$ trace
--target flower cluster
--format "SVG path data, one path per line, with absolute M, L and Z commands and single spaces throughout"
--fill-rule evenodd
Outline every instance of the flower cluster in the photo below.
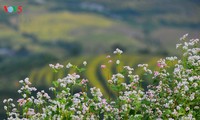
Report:
M 122 119 L 139 120 L 149 119 L 166 120 L 164 119 L 174 120 L 178 119 L 183 120 L 196 120 L 200 119 L 200 56 L 199 39 L 192 39 L 187 42 L 188 33 L 179 40 L 183 43 L 177 44 L 177 48 L 181 48 L 183 52 L 183 56 L 180 60 L 175 56 L 164 59 L 160 59 L 157 63 L 158 69 L 157 71 L 150 70 L 147 64 L 139 64 L 138 67 L 140 67 L 144 70 L 142 75 L 148 75 L 150 79 L 154 81 L 154 83 L 148 86 L 146 91 L 141 86 L 143 77 L 139 75 L 134 74 L 134 69 L 129 66 L 124 66 L 120 67 L 121 62 L 118 58 L 115 64 L 119 68 L 117 72 L 108 78 L 108 86 L 110 89 L 108 92 L 110 96 L 106 97 L 102 94 L 100 89 L 95 87 L 88 89 L 88 80 L 80 73 L 86 70 L 85 68 L 80 68 L 69 63 L 65 67 L 69 69 L 73 68 L 77 71 L 72 74 L 68 74 L 66 77 L 53 81 L 53 86 L 48 89 L 55 94 L 49 95 L 43 90 L 38 92 L 35 87 L 31 87 L 31 84 L 28 78 L 20 81 L 22 85 L 21 89 L 17 91 L 23 96 L 17 100 L 18 105 L 14 105 L 13 99 L 10 98 L 3 101 L 5 105 L 4 108 L 6 111 L 8 120 L 53 120 L 96 120 L 100 119 L 109 120 L 124 120 Z M 64 69 L 64 65 L 58 64 L 55 65 L 49 64 L 55 70 Z M 119 57 L 124 51 L 117 49 L 113 52 Z M 112 59 L 110 55 L 108 57 L 108 63 L 112 63 Z M 74 88 L 78 86 L 81 90 L 74 92 Z M 102 70 L 106 69 L 106 65 L 101 65 Z M 85 60 L 83 63 L 84 67 L 88 64 Z
M 50 64 L 48 65 L 52 68 L 55 69 L 59 69 L 64 67 L 64 66 L 58 63 L 56 65 Z

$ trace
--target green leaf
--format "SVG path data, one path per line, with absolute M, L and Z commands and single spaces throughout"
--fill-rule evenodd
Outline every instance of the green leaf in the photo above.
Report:
M 59 85 L 58 81 L 53 81 L 53 85 L 56 87 L 60 86 Z
M 66 110 L 68 108 L 73 104 L 72 101 L 68 101 L 68 102 L 65 106 Z
M 33 102 L 27 102 L 26 105 L 27 107 L 31 107 L 32 103 Z
M 111 87 L 114 91 L 118 91 L 118 87 L 116 86 L 111 86 Z
M 95 106 L 91 105 L 89 109 L 90 109 L 90 111 L 94 113 L 95 111 Z
M 53 72 L 57 73 L 59 71 L 57 69 L 53 69 Z
M 85 68 L 82 68 L 78 69 L 78 73 L 79 71 L 80 73 L 86 71 L 86 69 Z

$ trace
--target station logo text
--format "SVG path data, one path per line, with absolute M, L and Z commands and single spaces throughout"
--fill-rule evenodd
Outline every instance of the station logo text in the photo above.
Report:
M 20 14 L 23 10 L 22 6 L 4 6 L 4 11 L 7 13 L 16 13 Z

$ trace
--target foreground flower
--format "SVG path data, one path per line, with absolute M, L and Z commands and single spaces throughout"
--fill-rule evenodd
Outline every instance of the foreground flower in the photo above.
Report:
M 64 66 L 58 63 L 56 65 L 50 64 L 48 65 L 52 68 L 55 69 L 59 69 L 64 67 Z
M 110 120 L 145 120 L 199 120 L 200 118 L 200 73 L 200 48 L 198 47 L 199 39 L 192 39 L 187 42 L 188 33 L 181 38 L 182 43 L 177 46 L 184 52 L 181 60 L 175 56 L 171 57 L 166 57 L 166 59 L 161 59 L 157 62 L 158 70 L 150 70 L 148 64 L 139 64 L 138 67 L 142 69 L 143 73 L 139 76 L 134 73 L 134 68 L 127 66 L 123 66 L 114 74 L 110 75 L 109 80 L 103 82 L 108 82 L 108 86 L 106 83 L 108 97 L 104 95 L 99 88 L 95 87 L 87 88 L 91 85 L 87 83 L 91 80 L 86 79 L 84 75 L 81 74 L 83 69 L 69 63 L 66 67 L 69 68 L 75 68 L 76 72 L 72 74 L 68 74 L 63 78 L 53 81 L 53 86 L 48 89 L 54 94 L 51 96 L 43 90 L 39 91 L 34 87 L 31 87 L 31 83 L 27 77 L 25 80 L 20 80 L 21 87 L 18 91 L 22 97 L 17 100 L 18 106 L 14 104 L 11 98 L 3 100 L 8 120 L 97 120 L 101 119 Z M 141 87 L 143 83 L 142 82 L 146 76 L 153 84 L 148 85 L 146 90 Z M 64 67 L 59 64 L 54 65 L 50 64 L 53 70 L 57 70 Z M 117 48 L 113 53 L 119 55 L 124 52 Z M 118 58 L 115 65 L 120 68 L 120 59 Z M 109 56 L 107 56 L 108 63 L 107 64 L 112 62 Z M 107 67 L 103 63 L 100 67 L 103 69 Z M 86 66 L 88 62 L 84 61 L 82 65 Z M 171 62 L 173 65 L 169 66 Z
M 102 70 L 103 69 L 106 68 L 106 65 L 101 65 Z
M 66 66 L 66 68 L 71 68 L 73 65 L 70 63 L 69 62 Z
M 120 64 L 120 60 L 118 60 L 117 59 L 116 64 Z
M 33 116 L 35 114 L 34 109 L 29 108 L 27 114 L 29 116 Z
M 119 55 L 123 53 L 123 51 L 118 48 L 112 53 L 116 54 L 120 54 Z
M 84 60 L 83 65 L 86 66 L 87 64 L 86 60 L 85 62 Z
M 18 99 L 17 103 L 18 102 L 20 106 L 23 106 L 26 102 L 26 100 L 22 98 L 20 99 Z

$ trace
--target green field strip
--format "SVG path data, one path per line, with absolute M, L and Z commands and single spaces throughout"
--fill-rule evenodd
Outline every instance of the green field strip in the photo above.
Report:
M 106 68 L 107 69 L 101 70 L 101 72 L 102 78 L 107 81 L 107 80 L 111 79 L 112 75 L 112 70 L 111 72 L 112 63 L 111 65 L 107 65 Z
M 46 85 L 48 83 L 46 79 L 45 81 L 46 71 L 46 69 L 45 68 L 43 69 L 40 71 L 39 70 L 39 74 L 37 76 L 38 81 L 39 80 L 42 85 Z
M 47 67 L 44 67 L 42 71 L 45 71 L 41 73 L 38 74 L 42 74 L 43 78 L 44 79 L 38 79 L 41 81 L 45 81 L 45 83 L 40 85 L 44 85 L 47 86 L 51 85 L 51 80 L 54 79 L 54 74 L 49 66 L 45 66 Z M 46 79 L 48 78 L 48 75 L 50 79 Z M 51 79 L 50 77 L 51 75 Z
M 30 76 L 29 77 L 31 82 L 35 85 L 39 84 L 38 83 L 37 79 L 36 78 L 38 72 L 37 72 L 35 68 L 33 71 L 32 69 Z
M 108 82 L 109 78 L 110 80 L 113 74 L 114 74 L 112 70 L 113 64 L 116 64 L 114 63 L 113 63 L 108 66 L 107 64 L 106 69 L 100 71 L 101 73 L 101 79 L 102 79 L 107 82 L 107 87 L 109 88 L 107 80 Z M 113 98 L 117 95 L 112 89 L 108 89 L 107 92 L 109 93 L 110 97 L 114 97 Z
M 109 92 L 110 97 L 113 97 L 113 99 L 116 95 L 116 93 L 109 88 L 108 80 L 110 80 L 113 74 L 112 68 L 113 64 L 116 64 L 112 62 L 113 63 L 108 63 L 108 59 L 105 60 L 100 63 L 102 64 L 99 64 L 99 66 L 105 63 L 106 63 L 106 68 L 102 70 L 101 69 L 100 67 L 99 69 L 99 74 L 98 72 L 99 75 L 97 76 L 100 76 L 100 80 L 101 78 L 103 82 L 104 80 L 104 83 L 108 89 L 107 90 L 108 94 Z
M 97 65 L 100 63 L 104 58 L 105 60 L 105 57 L 104 56 L 100 56 L 95 58 L 88 64 L 88 68 L 86 72 L 86 76 L 88 77 L 89 82 L 91 85 L 96 87 L 100 89 L 101 91 L 105 96 L 106 97 L 110 96 L 108 94 L 101 83 L 98 79 L 95 73 L 96 71 L 96 67 L 101 67 Z
M 85 68 L 85 71 L 82 73 L 81 74 L 82 78 L 87 79 L 86 71 L 88 70 L 88 63 L 89 65 L 92 59 L 91 57 L 87 57 L 87 59 L 85 59 L 82 61 L 80 66 L 78 67 Z M 86 61 L 87 63 L 87 65 L 85 66 L 83 65 L 83 61 Z
M 34 69 L 33 71 L 32 69 L 30 76 L 30 80 L 34 85 L 38 85 L 39 84 L 39 80 L 37 79 L 38 69 Z
M 96 67 L 96 75 L 98 79 L 101 83 L 106 91 L 109 95 L 110 96 L 114 97 L 113 94 L 114 94 L 110 89 L 108 84 L 107 79 L 106 80 L 102 74 L 103 71 L 106 71 L 107 67 L 106 69 L 101 69 L 100 67 Z M 101 66 L 101 64 L 100 62 L 98 66 Z
M 49 70 L 46 71 L 45 80 L 48 86 L 52 86 L 52 82 L 54 79 L 54 73 L 53 73 Z M 52 68 L 48 68 L 46 69 L 50 69 Z
M 113 64 L 114 61 L 111 62 L 113 63 L 108 63 L 109 60 L 112 60 L 112 58 L 109 59 L 105 57 L 105 59 L 100 62 L 99 65 L 99 66 L 104 65 L 106 65 L 106 68 L 101 70 L 102 71 L 100 71 L 103 78 L 103 79 L 107 81 L 107 80 L 111 79 L 112 75 L 111 77 L 112 73 L 111 68 L 114 63 Z
M 66 75 L 67 71 L 66 68 L 62 68 L 64 69 L 59 70 L 57 74 L 57 80 L 58 78 L 62 78 Z
M 114 62 L 111 68 L 112 73 L 116 74 L 122 71 L 123 70 L 124 62 L 122 59 L 119 59 L 120 60 L 120 64 L 118 65 L 116 64 L 116 60 L 119 60 L 117 59 L 119 58 L 115 58 Z M 120 83 L 121 82 L 125 82 L 125 79 L 121 79 Z M 122 58 L 125 56 L 121 56 Z

